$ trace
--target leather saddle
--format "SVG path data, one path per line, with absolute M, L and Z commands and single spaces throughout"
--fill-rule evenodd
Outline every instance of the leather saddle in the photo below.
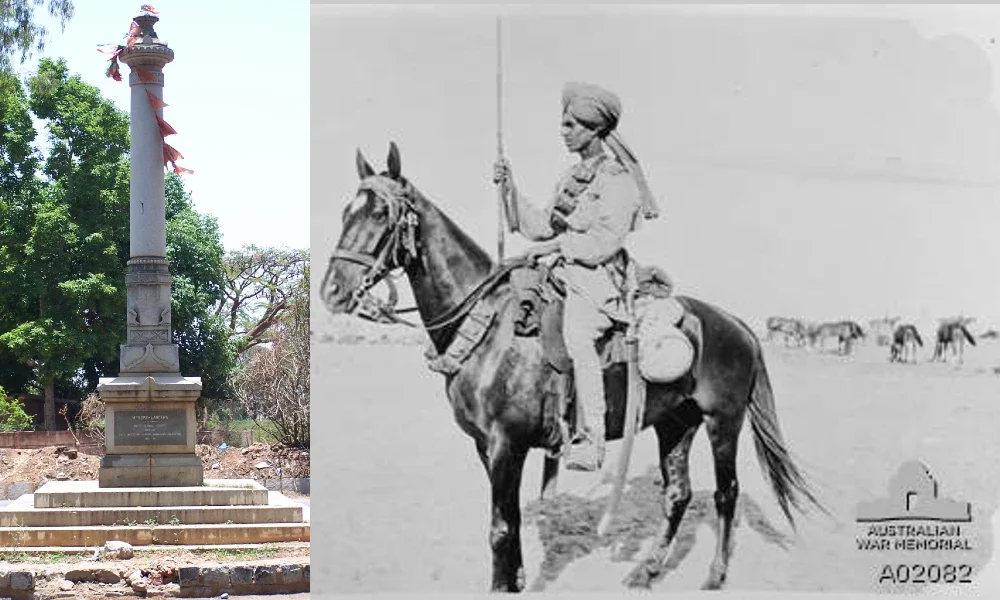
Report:
M 511 283 L 518 307 L 514 319 L 514 335 L 524 337 L 541 337 L 544 353 L 551 367 L 561 373 L 570 372 L 572 365 L 562 334 L 565 291 L 562 285 L 552 274 L 550 267 L 544 265 L 526 266 L 511 272 Z M 662 268 L 655 266 L 637 266 L 636 272 L 638 285 L 637 300 L 643 298 L 662 299 L 672 297 L 673 283 Z M 627 362 L 625 336 L 628 324 L 615 319 L 613 327 L 595 343 L 604 368 Z M 701 342 L 692 338 L 692 343 Z
M 522 266 L 512 271 L 510 279 L 517 307 L 514 318 L 515 335 L 523 337 L 540 337 L 544 355 L 553 373 L 547 380 L 543 411 L 546 446 L 552 456 L 559 456 L 580 426 L 580 412 L 576 408 L 572 360 L 568 353 L 562 333 L 565 291 L 547 265 Z M 594 344 L 600 356 L 606 384 L 607 406 L 623 404 L 625 385 L 607 385 L 610 380 L 625 383 L 622 379 L 627 372 L 628 352 L 626 343 L 627 323 L 614 320 L 614 325 Z M 701 357 L 702 339 L 701 322 L 687 309 L 682 300 L 672 298 L 679 316 L 675 325 L 688 339 L 694 349 L 694 363 L 676 383 L 683 390 L 693 390 L 697 362 Z M 657 266 L 636 266 L 637 304 L 641 299 L 662 300 L 672 297 L 673 285 L 668 275 Z

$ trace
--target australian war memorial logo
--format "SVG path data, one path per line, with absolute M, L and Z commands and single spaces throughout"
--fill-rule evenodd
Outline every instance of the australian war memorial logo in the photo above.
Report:
M 943 495 L 936 479 L 927 466 L 920 461 L 910 461 L 903 464 L 889 482 L 886 497 L 859 503 L 857 507 L 857 550 L 889 558 L 876 567 L 875 583 L 881 585 L 971 584 L 974 567 L 978 562 L 977 542 L 980 538 L 973 529 L 972 503 Z

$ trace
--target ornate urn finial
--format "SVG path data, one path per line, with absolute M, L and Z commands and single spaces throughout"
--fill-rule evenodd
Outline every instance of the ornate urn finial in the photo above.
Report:
M 143 12 L 141 15 L 137 16 L 133 19 L 141 30 L 142 40 L 138 43 L 145 44 L 161 44 L 153 27 L 155 23 L 160 19 L 157 16 Z

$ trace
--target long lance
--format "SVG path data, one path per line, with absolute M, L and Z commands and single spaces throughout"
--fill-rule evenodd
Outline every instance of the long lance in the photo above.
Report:
M 496 101 L 497 160 L 502 161 L 504 157 L 502 134 L 502 52 L 501 19 L 498 15 L 496 19 L 496 42 L 497 46 L 496 61 Z M 500 181 L 497 188 L 498 200 L 497 231 L 498 264 L 504 260 L 505 214 L 505 185 Z

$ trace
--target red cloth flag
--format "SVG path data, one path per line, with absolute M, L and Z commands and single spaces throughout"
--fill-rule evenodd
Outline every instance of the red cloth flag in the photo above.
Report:
M 132 68 L 135 70 L 140 81 L 145 82 L 155 81 L 155 75 L 150 71 L 138 65 L 134 65 Z
M 158 14 L 158 12 L 153 6 L 148 4 L 145 4 L 141 6 L 140 10 L 141 12 L 145 12 L 153 14 Z
M 126 46 L 130 48 L 136 43 L 142 39 L 143 35 L 141 27 L 133 20 L 131 23 L 127 36 Z
M 193 170 L 182 167 L 176 164 L 176 161 L 184 158 L 182 154 L 174 148 L 168 144 L 164 143 L 163 146 L 164 164 L 165 168 L 169 163 L 173 168 L 173 173 L 182 174 L 186 173 L 193 174 Z
M 151 92 L 147 89 L 146 92 L 147 97 L 153 110 L 158 110 L 170 105 L 162 101 L 158 96 L 157 96 Z
M 107 77 L 111 77 L 116 81 L 122 81 L 122 77 L 119 69 L 119 65 L 116 59 L 112 57 L 111 63 L 105 73 Z
M 176 161 L 184 158 L 182 154 L 174 148 L 168 144 L 164 143 L 163 146 L 164 166 L 167 166 L 168 163 L 175 163 Z
M 175 134 L 178 132 L 163 119 L 159 115 L 155 115 L 161 136 L 164 137 Z

